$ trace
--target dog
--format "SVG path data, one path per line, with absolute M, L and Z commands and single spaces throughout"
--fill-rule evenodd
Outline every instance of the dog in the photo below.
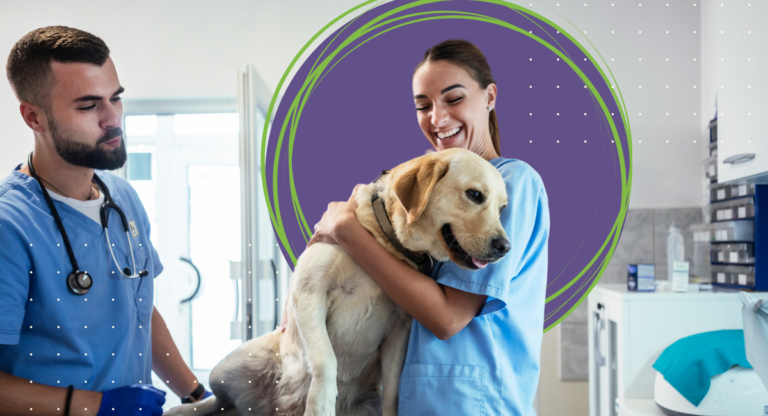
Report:
M 399 378 L 403 368 L 412 319 L 386 295 L 339 245 L 317 243 L 307 248 L 298 260 L 291 282 L 291 294 L 287 311 L 288 326 L 285 332 L 275 331 L 244 343 L 222 360 L 211 372 L 209 384 L 214 395 L 201 402 L 177 406 L 164 414 L 202 416 L 224 412 L 245 415 L 327 416 L 332 415 L 397 415 Z M 474 270 L 501 259 L 509 249 L 508 239 L 498 217 L 507 201 L 506 186 L 500 173 L 488 162 L 472 152 L 459 148 L 423 155 L 385 172 L 375 182 L 360 187 L 356 194 L 356 216 L 365 229 L 391 254 L 415 268 L 424 270 L 432 261 L 452 261 L 466 269 Z

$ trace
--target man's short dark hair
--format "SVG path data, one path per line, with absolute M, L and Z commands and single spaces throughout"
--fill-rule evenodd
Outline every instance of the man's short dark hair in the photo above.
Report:
M 100 66 L 104 64 L 109 56 L 110 52 L 103 40 L 87 32 L 63 26 L 50 26 L 33 30 L 20 39 L 13 47 L 8 58 L 6 67 L 7 77 L 17 98 L 21 102 L 28 102 L 46 109 L 54 80 L 52 74 L 51 65 L 52 61 L 63 63 L 88 63 Z

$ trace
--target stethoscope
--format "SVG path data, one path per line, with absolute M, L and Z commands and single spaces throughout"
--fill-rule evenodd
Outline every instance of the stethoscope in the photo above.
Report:
M 70 291 L 76 295 L 85 295 L 92 286 L 93 281 L 88 272 L 80 270 L 70 243 L 62 222 L 55 207 L 51 198 L 41 180 L 36 173 L 32 163 L 32 152 L 28 157 L 28 164 L 30 172 L 40 185 L 44 196 L 51 210 L 62 236 L 73 270 L 73 272 L 67 276 L 67 285 Z M 132 274 L 131 269 L 127 268 L 121 270 L 115 256 L 109 239 L 108 224 L 109 208 L 113 208 L 119 214 L 128 242 L 131 254 L 131 258 L 133 266 L 133 270 L 137 270 L 129 230 L 128 222 L 123 212 L 113 201 L 107 187 L 99 177 L 94 173 L 93 180 L 103 192 L 105 197 L 104 203 L 100 210 L 100 218 L 102 227 L 106 233 L 107 244 L 114 262 L 117 268 L 123 276 L 130 278 L 143 277 L 149 274 L 147 270 L 143 270 L 137 274 Z

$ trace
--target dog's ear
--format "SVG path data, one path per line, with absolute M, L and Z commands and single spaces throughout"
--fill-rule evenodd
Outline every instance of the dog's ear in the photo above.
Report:
M 449 164 L 445 161 L 438 157 L 429 157 L 431 155 L 420 158 L 413 162 L 412 166 L 406 166 L 404 171 L 394 178 L 394 191 L 397 197 L 407 212 L 407 220 L 408 224 L 412 224 L 417 220 L 424 210 L 436 183 L 440 179 L 447 173 Z

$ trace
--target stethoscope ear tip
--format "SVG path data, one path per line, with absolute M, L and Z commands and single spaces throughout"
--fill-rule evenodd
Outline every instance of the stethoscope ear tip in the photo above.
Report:
M 141 277 L 144 277 L 148 275 L 149 274 L 147 270 L 144 270 L 139 273 L 140 278 Z

